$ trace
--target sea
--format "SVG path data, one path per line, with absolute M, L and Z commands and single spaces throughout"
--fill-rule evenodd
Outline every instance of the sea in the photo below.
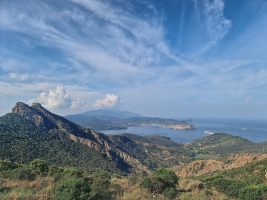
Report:
M 215 133 L 226 133 L 237 136 L 240 136 L 254 142 L 258 143 L 267 141 L 267 119 L 263 120 L 251 119 L 195 119 L 190 123 L 194 125 L 194 129 L 190 130 L 175 130 L 166 128 L 150 126 L 133 126 L 123 130 L 112 130 L 100 131 L 106 134 L 119 134 L 128 133 L 140 135 L 142 136 L 155 135 L 165 136 L 168 137 L 174 141 L 181 143 L 189 143 L 196 139 Z

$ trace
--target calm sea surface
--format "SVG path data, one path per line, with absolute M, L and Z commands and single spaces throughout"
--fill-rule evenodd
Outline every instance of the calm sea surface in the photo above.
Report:
M 195 126 L 195 130 L 172 130 L 167 128 L 163 128 L 146 126 L 136 126 L 130 127 L 126 130 L 122 130 L 100 131 L 109 134 L 114 134 L 131 133 L 143 136 L 146 135 L 157 135 L 166 136 L 177 142 L 186 143 L 190 142 L 195 139 L 200 138 L 211 133 L 222 132 L 238 136 L 240 136 L 255 142 L 262 142 L 267 141 L 267 120 L 255 120 L 219 119 L 197 119 L 193 121 L 193 125 Z

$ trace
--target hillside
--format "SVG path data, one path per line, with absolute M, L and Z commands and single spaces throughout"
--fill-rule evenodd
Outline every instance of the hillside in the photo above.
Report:
M 261 160 L 256 160 L 242 167 L 232 169 L 228 170 L 220 171 L 215 172 L 198 177 L 201 180 L 205 183 L 207 187 L 211 188 L 215 188 L 215 189 L 224 193 L 229 197 L 234 199 L 249 200 L 255 199 L 256 200 L 267 200 L 267 188 L 266 181 L 267 177 L 266 175 L 267 163 L 267 159 Z
M 143 137 L 138 136 L 130 134 L 125 134 L 121 135 L 115 135 L 111 137 L 113 142 L 133 156 L 150 169 L 156 169 L 162 167 L 172 167 L 186 163 L 192 161 L 194 155 L 190 151 L 184 148 L 184 145 L 178 144 L 169 140 L 164 137 L 157 136 Z
M 216 160 L 215 159 L 197 160 L 173 168 L 177 173 L 178 177 L 192 177 L 199 176 L 207 174 L 218 171 L 223 171 L 236 168 L 242 167 L 248 164 L 254 163 L 255 161 L 259 161 L 267 159 L 267 153 L 245 153 L 243 154 L 233 154 L 229 156 L 222 157 Z
M 142 171 L 146 172 L 151 169 L 163 166 L 168 167 L 172 167 L 189 161 L 193 158 L 190 152 L 174 142 L 162 137 L 153 138 L 154 143 L 147 144 L 147 138 L 142 139 L 140 136 L 138 140 L 126 135 L 119 135 L 115 136 L 102 134 L 91 129 L 85 128 L 78 125 L 48 111 L 39 104 L 34 104 L 31 106 L 18 102 L 12 110 L 13 113 L 8 114 L 0 118 L 1 131 L 0 132 L 2 140 L 1 143 L 1 153 L 0 158 L 15 161 L 27 162 L 38 158 L 46 160 L 51 164 L 57 164 L 63 166 L 74 166 L 88 169 L 101 168 L 110 171 L 120 171 L 124 173 L 129 173 L 133 171 Z
M 233 153 L 237 153 L 254 152 L 258 150 L 259 144 L 254 143 L 248 140 L 238 136 L 235 136 L 224 133 L 215 133 L 202 138 L 198 139 L 187 145 L 187 148 L 191 150 L 196 155 L 196 159 L 211 158 L 216 158 L 224 156 Z
M 0 118 L 0 158 L 3 159 L 21 163 L 27 163 L 35 159 L 43 159 L 47 161 L 51 164 L 56 164 L 60 166 L 74 166 L 89 170 L 100 168 L 110 171 L 119 171 L 116 167 L 116 163 L 108 161 L 101 153 L 93 149 L 89 149 L 84 145 L 71 141 L 66 134 L 55 129 L 53 130 L 48 130 L 37 127 L 29 121 L 17 114 L 11 113 Z

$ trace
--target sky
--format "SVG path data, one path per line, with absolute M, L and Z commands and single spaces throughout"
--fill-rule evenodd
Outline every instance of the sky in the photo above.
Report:
M 0 115 L 10 112 L 17 100 L 27 103 L 38 102 L 53 112 L 64 115 L 104 108 L 126 110 L 149 116 L 188 118 L 200 117 L 247 118 L 267 118 L 267 0 L 100 0 L 0 0 Z

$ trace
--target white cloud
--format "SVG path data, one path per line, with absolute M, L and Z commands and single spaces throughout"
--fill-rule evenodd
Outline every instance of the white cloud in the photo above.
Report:
M 20 74 L 16 73 L 9 73 L 9 78 L 14 79 L 18 81 L 22 81 L 27 80 L 30 78 L 29 74 L 25 73 Z
M 110 108 L 115 106 L 119 101 L 119 96 L 114 94 L 106 94 L 104 98 L 102 99 L 97 99 L 94 105 L 94 107 L 99 108 Z
M 36 99 L 35 101 L 42 104 L 46 107 L 50 109 L 61 109 L 76 108 L 80 106 L 80 100 L 71 96 L 67 93 L 66 89 L 61 86 L 57 86 L 57 87 L 48 91 L 45 91 L 40 94 Z
M 204 52 L 208 50 L 222 40 L 229 31 L 232 26 L 232 22 L 224 16 L 224 9 L 225 5 L 224 0 L 205 0 L 203 1 L 204 7 L 204 15 L 206 20 L 206 24 L 210 39 L 209 43 L 205 46 L 204 46 L 202 51 Z

